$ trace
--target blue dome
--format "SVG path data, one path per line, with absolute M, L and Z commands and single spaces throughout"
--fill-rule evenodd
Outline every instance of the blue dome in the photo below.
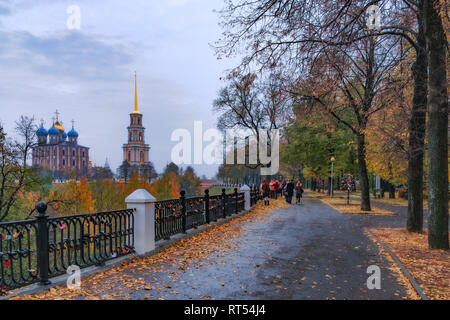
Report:
M 60 132 L 54 125 L 49 129 L 48 134 L 51 135 L 59 135 L 60 133 Z
M 71 137 L 76 137 L 74 138 L 78 137 L 78 135 L 77 131 L 73 130 L 75 129 L 73 127 L 70 132 L 69 130 L 68 136 Z
M 68 133 L 63 132 L 62 136 L 64 140 L 66 139 L 68 135 L 66 134 Z
M 39 136 L 47 136 L 48 134 L 47 130 L 44 130 L 46 129 L 42 126 L 36 131 L 36 135 Z

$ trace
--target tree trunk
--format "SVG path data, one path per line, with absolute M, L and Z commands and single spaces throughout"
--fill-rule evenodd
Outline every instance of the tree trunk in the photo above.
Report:
M 428 133 L 429 197 L 428 201 L 429 211 L 428 228 L 429 230 L 428 241 L 430 249 L 449 249 L 448 224 L 448 117 L 447 73 L 446 71 L 447 53 L 447 44 L 441 18 L 438 10 L 440 1 L 436 0 L 427 0 L 425 32 L 429 57 L 429 90 L 428 113 L 429 122 Z
M 365 134 L 361 134 L 357 136 L 358 156 L 358 162 L 359 176 L 361 192 L 361 211 L 371 211 L 370 199 L 369 190 L 369 182 L 366 163 Z
M 426 48 L 426 42 L 423 25 L 423 9 L 419 7 L 419 30 L 417 42 L 418 46 L 417 56 L 412 68 L 412 72 L 414 81 L 414 91 L 412 112 L 409 127 L 408 173 L 408 200 L 407 231 L 421 233 L 423 230 L 423 171 L 424 149 L 424 141 L 426 130 L 427 85 L 428 77 L 427 67 L 428 68 Z

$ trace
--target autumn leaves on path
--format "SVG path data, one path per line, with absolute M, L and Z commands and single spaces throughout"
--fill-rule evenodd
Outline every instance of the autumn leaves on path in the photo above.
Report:
M 283 199 L 269 201 L 271 206 L 265 207 L 261 202 L 254 210 L 188 238 L 180 240 L 159 253 L 144 259 L 136 258 L 120 266 L 83 280 L 81 290 L 70 290 L 64 287 L 54 288 L 40 294 L 23 297 L 27 299 L 125 299 L 148 300 L 191 299 L 280 299 L 284 300 L 309 299 L 410 299 L 409 291 L 398 279 L 398 274 L 391 269 L 391 264 L 379 251 L 376 245 L 365 235 L 361 224 L 374 219 L 389 219 L 394 217 L 341 214 L 322 202 L 306 197 L 303 205 L 286 204 Z M 371 290 L 367 289 L 367 267 L 377 265 L 381 270 L 381 290 Z
M 241 235 L 245 231 L 247 222 L 267 221 L 274 210 L 289 206 L 281 200 L 271 201 L 270 206 L 263 206 L 261 202 L 247 214 L 236 218 L 186 239 L 181 240 L 159 253 L 144 259 L 134 258 L 128 262 L 123 262 L 121 267 L 117 267 L 82 281 L 82 286 L 80 290 L 73 290 L 63 287 L 53 288 L 41 294 L 27 296 L 23 299 L 156 299 L 164 299 L 167 295 L 174 296 L 179 294 L 173 287 L 178 280 L 180 274 L 186 273 L 191 269 L 197 269 L 203 266 L 224 263 L 228 254 L 239 245 Z M 216 282 L 220 286 L 225 286 L 226 279 Z M 197 295 L 192 298 L 209 298 L 209 295 Z M 189 286 L 189 290 L 196 290 L 196 286 Z M 181 279 L 181 283 L 186 282 Z

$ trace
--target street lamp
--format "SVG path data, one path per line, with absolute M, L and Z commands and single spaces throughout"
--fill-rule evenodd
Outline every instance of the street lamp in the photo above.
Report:
M 332 156 L 330 160 L 331 162 L 331 180 L 330 193 L 330 197 L 333 197 L 333 176 L 334 164 L 335 160 L 334 155 L 333 158 Z

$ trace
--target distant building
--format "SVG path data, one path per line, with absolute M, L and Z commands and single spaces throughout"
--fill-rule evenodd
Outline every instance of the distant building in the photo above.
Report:
M 56 178 L 62 178 L 73 172 L 77 175 L 83 175 L 87 173 L 89 165 L 89 148 L 78 144 L 78 132 L 74 130 L 74 125 L 72 120 L 72 129 L 67 133 L 58 118 L 59 114 L 56 110 L 56 119 L 54 118 L 52 127 L 48 131 L 44 128 L 43 121 L 36 133 L 38 140 L 38 145 L 32 150 L 32 162 L 33 166 L 50 170 Z
M 136 73 L 135 75 L 135 87 L 134 106 L 134 110 L 130 115 L 130 124 L 127 128 L 128 134 L 128 142 L 123 145 L 123 162 L 118 170 L 120 179 L 128 180 L 132 174 L 136 173 L 142 176 L 146 176 L 149 180 L 155 177 L 156 173 L 149 159 L 149 152 L 150 148 L 148 144 L 145 144 L 145 128 L 143 125 L 143 115 L 138 109 L 137 86 Z

